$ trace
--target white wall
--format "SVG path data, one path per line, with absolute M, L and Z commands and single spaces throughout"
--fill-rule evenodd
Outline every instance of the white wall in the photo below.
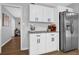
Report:
M 28 4 L 24 6 L 23 5 L 22 11 L 23 9 L 22 14 L 21 27 L 21 35 L 22 33 L 21 38 L 21 50 L 24 50 L 29 48 L 29 44 L 28 33 L 28 26 L 29 14 L 29 10 L 28 6 L 29 8 Z
M 1 42 L 2 46 L 4 45 L 6 41 L 10 40 L 12 36 L 11 29 L 11 27 L 2 27 L 2 38 Z
M 12 32 L 12 36 L 16 35 L 15 34 L 14 31 L 15 33 L 15 19 L 13 18 L 11 18 L 11 26 Z
M 2 26 L 2 31 L 1 29 L 2 32 L 2 36 L 1 43 L 2 47 L 7 41 L 11 39 L 12 35 L 11 22 L 11 17 L 9 13 L 5 10 L 4 9 L 3 7 L 2 9 L 2 13 L 4 13 L 8 15 L 10 20 L 10 24 L 7 28 L 7 26 Z
M 20 19 L 16 18 L 15 21 L 15 28 L 19 29 L 20 31 L 20 24 L 17 23 L 21 22 L 21 19 L 19 18 Z

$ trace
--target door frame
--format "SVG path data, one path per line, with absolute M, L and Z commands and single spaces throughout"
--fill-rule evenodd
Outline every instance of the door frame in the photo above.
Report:
M 2 30 L 2 6 L 7 6 L 17 8 L 21 8 L 21 14 L 23 10 L 22 11 L 22 6 L 18 5 L 16 4 L 18 3 L 15 4 L 3 3 L 1 5 L 0 3 L 1 8 L 0 6 L 1 9 L 0 10 L 1 14 L 0 12 L 1 25 L 1 32 Z M 22 25 L 22 15 L 20 18 L 20 36 L 21 34 L 20 39 L 21 37 L 20 44 L 20 49 L 21 51 L 22 41 L 21 43 L 22 39 L 22 27 L 21 29 Z M 0 53 L 2 53 L 2 45 L 0 43 Z M 1 40 L 2 38 L 3 37 L 0 38 Z M 1 36 L 2 36 L 2 35 L 1 34 Z M 1 42 L 1 41 L 0 40 L 0 42 Z

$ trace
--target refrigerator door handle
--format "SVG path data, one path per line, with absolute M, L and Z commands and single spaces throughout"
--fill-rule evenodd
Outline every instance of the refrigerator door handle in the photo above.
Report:
M 71 34 L 73 34 L 74 28 L 72 24 L 72 20 L 69 22 L 71 22 L 70 25 L 70 30 Z
M 70 31 L 72 35 L 72 24 L 70 24 Z
M 71 24 L 70 31 L 72 35 L 72 26 Z
M 71 26 L 71 34 L 73 34 L 74 30 L 73 21 L 72 19 Z
M 74 31 L 74 26 L 72 24 L 72 35 Z

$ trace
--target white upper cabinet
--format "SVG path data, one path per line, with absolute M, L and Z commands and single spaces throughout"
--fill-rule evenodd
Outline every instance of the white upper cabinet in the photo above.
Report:
M 40 33 L 32 33 L 34 34 L 30 34 L 29 37 L 30 40 L 28 41 L 30 42 L 29 47 L 29 54 L 34 54 L 34 55 L 38 54 L 42 54 L 45 53 L 45 43 L 46 39 L 45 38 L 45 34 L 44 33 L 38 34 Z
M 30 5 L 30 21 L 39 22 L 43 21 L 42 20 L 42 7 L 37 5 Z
M 54 8 L 46 7 L 44 7 L 43 12 L 44 10 L 43 17 L 46 23 L 47 22 L 54 22 L 55 20 L 54 15 L 55 17 Z
M 55 18 L 54 20 L 54 8 L 46 7 L 47 6 L 34 5 L 30 5 L 30 21 L 39 22 L 54 22 Z

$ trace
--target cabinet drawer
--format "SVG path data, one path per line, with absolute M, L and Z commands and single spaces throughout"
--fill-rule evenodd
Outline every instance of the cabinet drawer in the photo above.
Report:
M 41 35 L 40 34 L 36 34 L 36 37 L 40 37 Z
M 56 33 L 47 33 L 47 38 L 48 36 L 51 37 L 55 37 L 56 35 Z
M 55 34 L 50 34 L 51 36 L 55 36 Z

